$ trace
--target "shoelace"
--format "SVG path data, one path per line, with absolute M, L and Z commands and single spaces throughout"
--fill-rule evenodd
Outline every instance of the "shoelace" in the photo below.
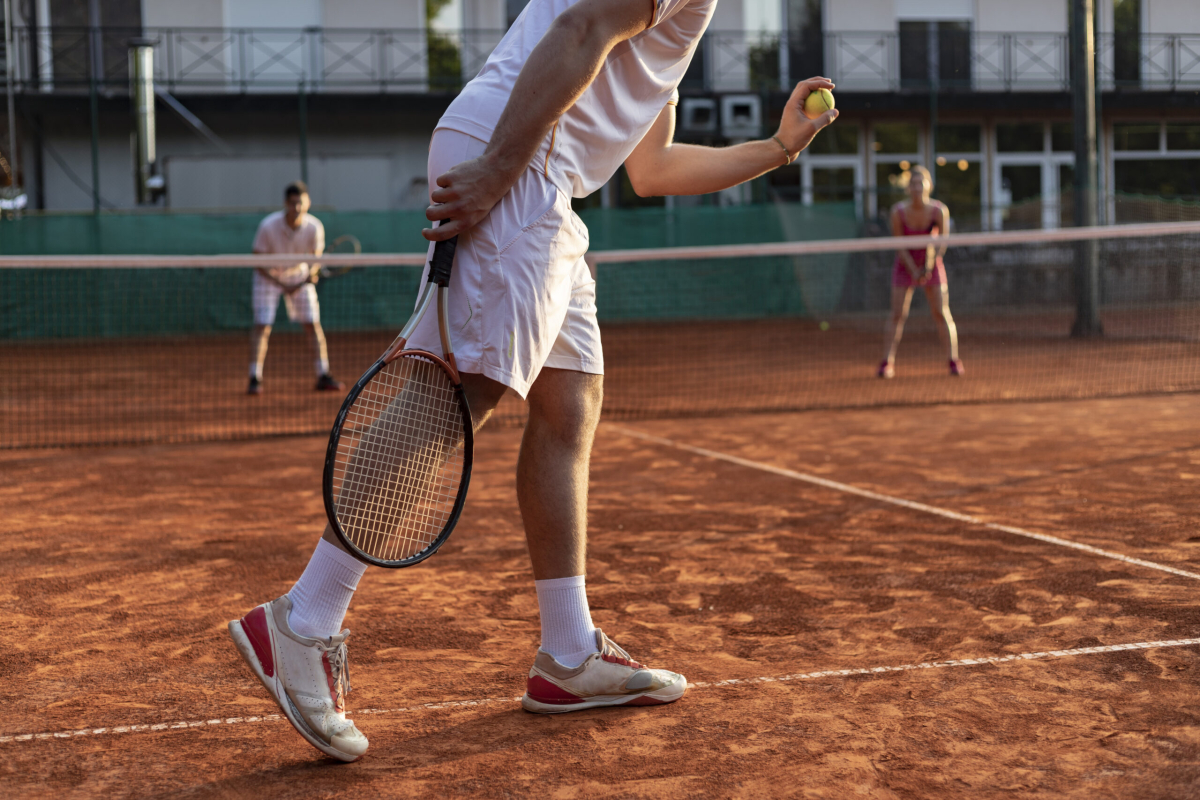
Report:
M 335 684 L 339 696 L 335 699 L 335 707 L 342 707 L 345 695 L 349 695 L 351 689 L 346 641 L 344 640 L 336 647 L 326 653 L 331 669 L 335 676 Z
M 633 660 L 631 656 L 621 647 L 613 642 L 607 635 L 603 635 L 604 647 L 601 653 L 603 659 L 606 655 L 615 656 L 618 663 L 622 662 L 627 666 L 637 669 L 641 669 L 645 668 L 643 665 Z

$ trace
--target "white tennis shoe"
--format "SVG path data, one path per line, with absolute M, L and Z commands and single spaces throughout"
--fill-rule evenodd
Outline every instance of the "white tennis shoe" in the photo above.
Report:
M 241 655 L 296 729 L 310 744 L 330 756 L 348 762 L 355 761 L 368 749 L 368 740 L 345 715 L 344 697 L 350 690 L 346 644 L 349 630 L 325 639 L 301 636 L 291 629 L 288 620 L 292 605 L 290 598 L 285 595 L 276 600 L 260 605 L 243 617 L 228 624 L 229 631 Z
M 644 706 L 671 703 L 682 697 L 688 686 L 684 676 L 664 670 L 648 668 L 633 660 L 628 653 L 603 634 L 600 629 L 596 629 L 598 652 L 591 655 L 579 667 L 569 668 L 560 663 L 540 647 L 527 679 L 527 690 L 522 699 L 522 707 L 527 711 L 538 713 L 560 713 L 597 707 L 620 706 Z

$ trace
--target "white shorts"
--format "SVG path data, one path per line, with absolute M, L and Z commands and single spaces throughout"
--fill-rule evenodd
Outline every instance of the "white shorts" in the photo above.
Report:
M 524 399 L 543 366 L 603 375 L 603 358 L 595 301 L 595 282 L 584 258 L 588 245 L 588 230 L 571 209 L 570 200 L 539 172 L 530 167 L 480 224 L 460 236 L 449 291 L 449 316 L 456 361 L 462 372 L 483 374 L 513 389 Z M 479 156 L 487 144 L 458 131 L 439 129 L 433 134 L 428 164 L 429 186 L 436 189 L 436 178 L 460 162 Z M 410 339 L 410 347 L 441 353 L 434 304 Z
M 319 306 L 315 286 L 309 283 L 289 294 L 278 285 L 255 272 L 253 276 L 252 301 L 255 325 L 269 326 L 274 323 L 280 297 L 283 296 L 289 320 L 299 323 L 319 323 L 320 319 Z

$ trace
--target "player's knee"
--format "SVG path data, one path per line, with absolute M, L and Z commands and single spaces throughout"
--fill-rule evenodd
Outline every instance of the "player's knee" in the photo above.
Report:
M 570 379 L 553 391 L 530 392 L 529 409 L 531 418 L 551 431 L 555 437 L 565 442 L 585 443 L 589 441 L 599 421 L 603 398 L 603 376 L 572 372 Z

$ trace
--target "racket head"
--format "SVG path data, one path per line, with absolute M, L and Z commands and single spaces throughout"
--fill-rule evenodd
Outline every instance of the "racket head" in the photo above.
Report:
M 346 254 L 361 255 L 362 247 L 358 239 L 350 234 L 344 234 L 333 240 L 325 250 L 325 254 L 335 254 L 339 255 Z M 321 267 L 319 271 L 322 278 L 329 278 L 341 276 L 357 268 L 353 266 Z
M 473 457 L 473 432 L 469 407 L 455 371 L 443 358 L 421 350 L 405 350 L 376 362 L 350 390 L 336 418 L 327 451 L 323 480 L 324 502 L 331 527 L 349 552 L 369 564 L 391 568 L 408 567 L 427 559 L 444 543 L 458 522 L 469 484 Z

